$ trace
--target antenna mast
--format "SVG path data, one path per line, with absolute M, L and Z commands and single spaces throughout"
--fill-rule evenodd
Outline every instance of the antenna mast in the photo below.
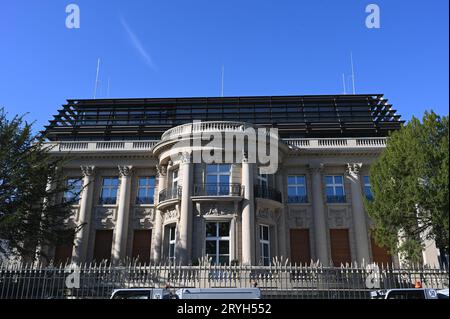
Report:
M 100 58 L 98 58 L 98 62 L 97 67 L 96 76 L 94 92 L 94 97 L 92 98 L 96 99 L 98 86 L 99 80 L 100 61 Z
M 224 97 L 224 77 L 225 69 L 223 65 L 222 68 L 221 83 L 221 97 Z
M 355 83 L 355 75 L 354 70 L 353 55 L 351 51 L 351 61 L 352 79 L 353 94 L 355 95 L 356 94 Z
M 108 77 L 107 90 L 107 98 L 111 97 L 110 96 L 110 77 Z
M 343 94 L 347 94 L 346 87 L 345 75 L 343 72 L 342 77 L 343 83 L 343 87 L 344 91 Z

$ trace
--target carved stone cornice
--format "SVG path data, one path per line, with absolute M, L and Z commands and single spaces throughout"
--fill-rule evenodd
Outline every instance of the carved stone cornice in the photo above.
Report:
M 95 166 L 81 166 L 81 170 L 84 177 L 93 176 L 95 172 Z
M 118 167 L 120 176 L 122 177 L 126 177 L 131 176 L 132 172 L 132 166 L 121 166 L 119 165 Z

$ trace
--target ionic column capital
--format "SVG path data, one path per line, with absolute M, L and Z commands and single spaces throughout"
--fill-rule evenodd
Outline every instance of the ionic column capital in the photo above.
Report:
M 320 174 L 322 171 L 324 167 L 324 164 L 320 163 L 314 164 L 309 164 L 308 171 L 313 174 Z
M 190 164 L 191 162 L 191 153 L 189 152 L 182 152 L 180 156 L 181 163 L 186 164 Z
M 93 176 L 95 172 L 95 166 L 82 166 L 80 167 L 83 175 L 85 177 Z
M 127 177 L 131 176 L 133 168 L 132 166 L 121 166 L 119 165 L 118 167 L 120 176 L 123 177 Z
M 348 163 L 347 166 L 347 174 L 351 177 L 358 177 L 361 169 L 362 167 L 362 163 Z

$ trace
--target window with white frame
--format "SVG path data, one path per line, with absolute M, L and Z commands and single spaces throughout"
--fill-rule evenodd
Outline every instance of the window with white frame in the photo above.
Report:
M 372 190 L 370 181 L 370 177 L 369 176 L 365 176 L 363 177 L 364 185 L 364 193 L 365 197 L 369 200 L 372 200 L 373 198 Z
M 103 180 L 101 194 L 100 200 L 100 204 L 112 204 L 112 205 L 116 204 L 119 184 L 119 179 L 116 177 L 104 177 Z
M 206 192 L 209 196 L 220 195 L 229 195 L 230 191 L 230 179 L 231 165 L 227 164 L 211 164 L 207 165 L 206 184 Z
M 168 229 L 169 232 L 168 237 L 168 257 L 169 261 L 174 262 L 175 260 L 175 256 L 176 236 L 176 226 L 169 226 Z
M 173 169 L 171 175 L 171 186 L 167 193 L 168 198 L 176 198 L 178 193 L 179 177 L 179 170 L 177 169 Z
M 138 189 L 136 201 L 137 204 L 153 204 L 154 202 L 155 184 L 155 178 L 156 177 L 153 176 L 149 177 L 140 177 L 138 183 Z
M 205 237 L 206 243 L 206 247 L 205 251 L 208 258 L 210 258 L 212 263 L 218 265 L 228 265 L 230 261 L 230 222 L 206 222 Z
M 260 256 L 262 265 L 266 266 L 270 265 L 270 227 L 267 225 L 260 225 L 259 227 L 259 231 L 260 237 L 259 235 L 260 247 Z
M 344 181 L 343 176 L 339 175 L 334 175 L 332 176 L 325 176 L 327 202 L 332 203 L 340 202 L 344 202 L 346 201 L 344 188 Z
M 292 175 L 288 176 L 288 202 L 291 203 L 304 203 L 308 202 L 307 196 L 306 181 L 306 177 L 302 175 Z
M 79 202 L 80 198 L 80 194 L 83 186 L 83 180 L 81 179 L 70 178 L 66 180 L 66 185 L 67 189 L 64 193 L 64 201 L 67 202 L 71 202 L 75 203 Z

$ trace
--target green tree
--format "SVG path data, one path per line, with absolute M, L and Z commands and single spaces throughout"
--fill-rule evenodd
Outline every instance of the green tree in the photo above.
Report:
M 67 181 L 59 169 L 67 159 L 51 157 L 45 144 L 45 138 L 40 134 L 33 134 L 32 125 L 24 121 L 23 117 L 15 116 L 12 120 L 8 120 L 4 109 L 0 107 L 0 237 L 7 246 L 0 245 L 1 253 L 17 256 L 28 262 L 34 261 L 39 255 L 48 259 L 45 249 L 37 249 L 41 247 L 51 247 L 55 245 L 72 241 L 76 229 L 67 227 L 65 222 L 72 214 L 71 208 L 76 198 L 66 201 L 61 200 L 63 192 L 74 191 L 72 185 L 67 185 Z
M 442 254 L 448 254 L 449 248 L 449 195 L 448 182 L 449 156 L 448 151 L 449 135 L 448 116 L 442 117 L 437 115 L 433 112 L 425 112 L 422 123 L 415 117 L 400 130 L 390 135 L 386 148 L 377 161 L 371 168 L 370 174 L 373 196 L 373 201 L 366 201 L 366 207 L 369 215 L 374 223 L 373 232 L 378 243 L 388 248 L 392 254 L 400 252 L 409 262 L 421 262 L 424 239 L 434 239 Z

